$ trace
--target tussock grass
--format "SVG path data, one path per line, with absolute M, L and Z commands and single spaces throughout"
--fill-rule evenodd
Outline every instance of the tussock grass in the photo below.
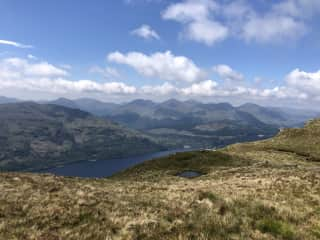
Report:
M 209 151 L 182 153 L 150 161 L 125 171 L 108 179 L 86 179 L 57 177 L 50 175 L 43 175 L 20 173 L 0 173 L 0 239 L 53 240 L 67 239 L 74 240 L 118 240 L 122 239 L 135 240 L 141 239 L 164 240 L 194 240 L 241 240 L 245 239 L 262 240 L 313 240 L 320 239 L 320 162 L 310 161 L 310 156 L 316 156 L 318 149 L 316 145 L 318 140 L 318 122 L 311 123 L 303 130 L 286 130 L 273 139 L 254 143 L 234 145 L 218 151 Z M 176 177 L 176 173 L 187 170 L 199 171 L 206 174 L 192 179 Z M 280 150 L 278 142 L 287 147 L 285 151 Z M 299 137 L 310 138 L 304 141 Z

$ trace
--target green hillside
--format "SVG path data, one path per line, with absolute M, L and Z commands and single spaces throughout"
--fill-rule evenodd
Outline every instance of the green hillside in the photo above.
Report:
M 26 102 L 28 103 L 6 104 L 0 105 L 0 170 L 33 170 L 56 166 L 78 161 L 97 160 L 106 160 L 112 158 L 119 158 L 153 152 L 163 150 L 163 147 L 149 138 L 135 131 L 129 130 L 107 120 L 95 117 L 83 111 L 52 105 L 43 105 Z
M 313 240 L 320 239 L 320 164 L 316 157 L 319 150 L 320 132 L 320 120 L 314 120 L 301 129 L 286 129 L 272 139 L 251 143 L 238 144 L 216 151 L 207 151 L 180 153 L 171 156 L 149 161 L 120 173 L 108 179 L 92 179 L 66 178 L 47 175 L 8 173 L 0 173 L 0 239 L 69 239 L 73 240 L 92 239 L 102 240 L 109 239 L 156 239 L 189 239 L 224 240 L 229 239 L 278 240 Z M 178 175 L 186 171 L 195 171 L 201 175 L 194 178 L 183 178 Z
M 173 99 L 160 103 L 156 103 L 146 100 L 136 100 L 120 106 L 114 111 L 110 112 L 107 116 L 117 122 L 125 126 L 142 131 L 146 134 L 159 139 L 173 147 L 180 148 L 186 145 L 196 148 L 210 148 L 220 146 L 224 146 L 235 142 L 252 141 L 273 136 L 278 132 L 278 127 L 275 125 L 264 123 L 249 113 L 236 108 L 227 103 L 210 104 L 206 104 L 194 101 L 180 101 Z

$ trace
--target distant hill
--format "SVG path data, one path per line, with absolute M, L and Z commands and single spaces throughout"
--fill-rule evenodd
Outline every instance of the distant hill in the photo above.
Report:
M 19 102 L 19 100 L 14 98 L 11 98 L 0 96 L 0 104 L 13 103 Z
M 251 103 L 244 104 L 238 107 L 234 107 L 228 103 L 216 103 L 218 104 L 207 103 L 207 104 L 199 102 L 193 100 L 181 101 L 174 99 L 170 99 L 161 103 L 157 103 L 149 100 L 139 99 L 132 101 L 128 103 L 120 104 L 104 102 L 93 99 L 87 98 L 71 100 L 62 98 L 45 103 L 49 103 L 74 108 L 89 112 L 98 116 L 119 116 L 122 120 L 124 115 L 128 115 L 131 117 L 133 113 L 138 115 L 143 118 L 144 122 L 148 118 L 152 120 L 157 119 L 179 119 L 186 115 L 199 115 L 206 114 L 200 118 L 205 118 L 209 121 L 224 120 L 234 120 L 232 115 L 237 111 L 245 112 L 250 114 L 263 123 L 280 127 L 289 127 L 302 126 L 306 121 L 320 116 L 320 111 L 280 107 L 265 107 Z
M 285 108 L 267 107 L 263 107 L 252 103 L 248 103 L 238 107 L 239 110 L 249 113 L 261 121 L 268 124 L 273 124 L 282 127 L 288 127 L 303 126 L 304 122 L 313 118 L 320 117 L 320 112 L 313 111 L 307 110 L 295 109 Z
M 51 104 L 65 107 L 75 109 L 79 109 L 81 110 L 79 106 L 75 101 L 64 98 L 59 98 L 57 99 L 52 101 L 46 102 L 44 103 L 47 104 Z
M 278 129 L 276 125 L 268 124 L 261 121 L 251 114 L 234 107 L 228 103 L 206 104 L 194 101 L 179 101 L 175 99 L 171 99 L 161 103 L 155 103 L 151 101 L 141 100 L 136 100 L 132 102 L 118 106 L 116 110 L 108 114 L 107 117 L 125 126 L 143 131 L 147 134 L 161 139 L 166 143 L 181 147 L 185 145 L 195 148 L 208 148 L 217 146 L 221 146 L 235 142 L 255 140 L 271 136 L 277 133 Z
M 83 98 L 72 100 L 64 98 L 60 98 L 55 100 L 44 102 L 47 104 L 52 104 L 60 106 L 62 106 L 85 111 L 97 116 L 104 116 L 114 111 L 119 105 L 114 103 L 109 103 L 100 101 L 93 99 L 87 98 Z
M 139 99 L 127 103 L 119 104 L 102 102 L 92 99 L 79 99 L 73 100 L 59 99 L 50 103 L 83 110 L 98 116 L 104 116 L 127 127 L 141 131 L 164 142 L 169 146 L 174 147 L 182 147 L 185 145 L 197 148 L 203 148 L 224 145 L 242 141 L 249 141 L 269 137 L 275 134 L 278 128 L 300 126 L 306 121 L 311 119 L 320 115 L 317 111 L 312 111 L 293 109 L 265 107 L 250 103 L 235 107 L 228 103 L 203 103 L 192 100 L 184 101 L 173 99 L 158 103 L 149 100 Z
M 304 122 L 320 115 L 315 111 L 285 108 L 265 107 L 250 103 L 235 107 L 228 103 L 203 103 L 192 100 L 184 101 L 173 99 L 158 103 L 149 100 L 139 99 L 126 103 L 119 104 L 104 102 L 89 98 L 75 99 L 73 100 L 62 98 L 56 100 L 42 103 L 57 105 L 88 112 L 96 116 L 103 117 L 119 123 L 125 127 L 141 131 L 145 134 L 151 137 L 156 138 L 170 148 L 180 148 L 184 146 L 194 148 L 210 148 L 239 142 L 257 140 L 270 137 L 277 133 L 278 129 L 285 127 L 291 127 L 302 126 Z
M 98 116 L 103 116 L 113 111 L 119 106 L 118 104 L 105 102 L 99 101 L 94 99 L 86 98 L 80 98 L 82 99 L 77 99 L 74 101 L 79 108 L 80 109 L 84 111 L 86 111 Z
M 41 104 L 29 102 L 22 103 L 0 104 L 0 170 L 31 170 L 51 167 L 77 161 L 86 161 L 91 159 L 100 160 L 106 160 L 112 158 L 118 158 L 154 152 L 165 148 L 151 139 L 135 131 L 127 129 L 110 121 L 96 117 L 86 112 L 77 109 L 73 109 L 55 105 Z
M 179 119 L 188 116 L 199 118 L 206 121 L 242 120 L 239 117 L 239 112 L 244 112 L 249 114 L 258 120 L 263 123 L 280 127 L 284 127 L 299 126 L 308 120 L 320 116 L 320 112 L 310 110 L 270 107 L 265 107 L 250 103 L 244 104 L 238 107 L 235 107 L 228 103 L 202 103 L 190 100 L 188 101 L 179 101 L 175 99 L 170 99 L 161 103 L 157 103 L 147 100 L 137 100 L 124 104 L 118 105 L 118 108 L 106 115 L 119 116 L 130 113 L 135 113 L 142 117 L 146 117 L 152 119 Z

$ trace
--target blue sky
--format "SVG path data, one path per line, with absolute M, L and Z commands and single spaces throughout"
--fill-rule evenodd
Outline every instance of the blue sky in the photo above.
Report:
M 197 99 L 205 101 L 229 101 L 236 104 L 250 101 L 264 104 L 307 105 L 311 102 L 317 103 L 320 90 L 319 58 L 320 54 L 320 36 L 319 25 L 320 2 L 316 0 L 247 1 L 243 0 L 181 0 L 177 1 L 155 0 L 130 0 L 108 1 L 102 0 L 82 1 L 60 0 L 51 1 L 31 0 L 27 1 L 11 0 L 2 0 L 0 4 L 0 95 L 12 96 L 27 99 L 38 99 L 62 97 L 92 97 L 107 101 L 125 101 L 136 98 L 147 98 L 157 100 L 162 100 L 173 97 L 184 99 Z

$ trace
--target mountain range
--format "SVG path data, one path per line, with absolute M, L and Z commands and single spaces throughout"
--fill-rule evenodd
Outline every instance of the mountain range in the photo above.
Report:
M 177 118 L 183 114 L 193 114 L 197 112 L 200 114 L 206 111 L 221 109 L 225 111 L 232 110 L 237 110 L 251 114 L 253 116 L 263 123 L 275 125 L 281 127 L 290 127 L 301 126 L 308 120 L 320 116 L 320 111 L 304 109 L 300 109 L 287 107 L 266 107 L 251 103 L 248 103 L 235 107 L 227 103 L 220 103 L 216 104 L 204 103 L 192 100 L 185 101 L 181 101 L 174 99 L 170 99 L 164 102 L 157 103 L 150 100 L 139 99 L 126 103 L 118 104 L 120 103 L 105 102 L 90 98 L 69 99 L 65 98 L 59 98 L 52 101 L 39 101 L 39 103 L 46 104 L 53 104 L 70 108 L 79 109 L 90 113 L 97 116 L 117 116 L 126 113 L 135 113 L 142 117 L 147 117 L 153 119 L 158 119 L 169 118 L 173 119 Z M 22 102 L 22 100 L 0 96 L 0 104 Z M 217 115 L 216 112 L 210 115 L 210 120 L 225 120 L 226 115 Z
M 274 135 L 283 127 L 290 127 L 301 126 L 306 121 L 320 115 L 317 111 L 300 110 L 285 108 L 265 107 L 250 103 L 244 104 L 240 106 L 233 106 L 228 103 L 202 103 L 194 100 L 182 101 L 171 99 L 159 103 L 148 100 L 139 99 L 126 103 L 121 104 L 104 102 L 93 99 L 84 98 L 72 100 L 64 98 L 60 98 L 53 101 L 42 101 L 41 104 L 49 104 L 61 106 L 72 109 L 77 109 L 119 124 L 127 128 L 136 130 L 160 142 L 167 148 L 194 148 L 192 149 L 219 147 L 238 142 L 257 140 L 270 137 Z M 7 101 L 13 101 L 11 98 Z
M 106 160 L 112 158 L 119 158 L 138 155 L 160 151 L 166 148 L 149 137 L 142 134 L 134 130 L 131 130 L 103 118 L 99 118 L 89 113 L 80 110 L 49 104 L 40 104 L 29 102 L 0 104 L 0 170 L 34 170 L 52 167 L 78 161 L 99 160 Z
M 98 116 L 120 116 L 127 113 L 135 113 L 142 117 L 154 119 L 178 119 L 189 114 L 198 116 L 204 114 L 206 115 L 200 117 L 210 121 L 230 119 L 234 120 L 232 116 L 235 111 L 240 111 L 248 113 L 260 121 L 267 124 L 275 125 L 279 127 L 290 127 L 301 126 L 308 120 L 320 116 L 320 111 L 282 107 L 266 107 L 251 103 L 247 103 L 236 107 L 228 103 L 203 103 L 193 100 L 181 101 L 174 99 L 170 99 L 160 103 L 149 100 L 139 99 L 126 103 L 121 104 L 106 102 L 88 98 L 83 98 L 72 100 L 64 98 L 60 98 L 53 101 L 45 102 L 48 103 L 84 110 Z

